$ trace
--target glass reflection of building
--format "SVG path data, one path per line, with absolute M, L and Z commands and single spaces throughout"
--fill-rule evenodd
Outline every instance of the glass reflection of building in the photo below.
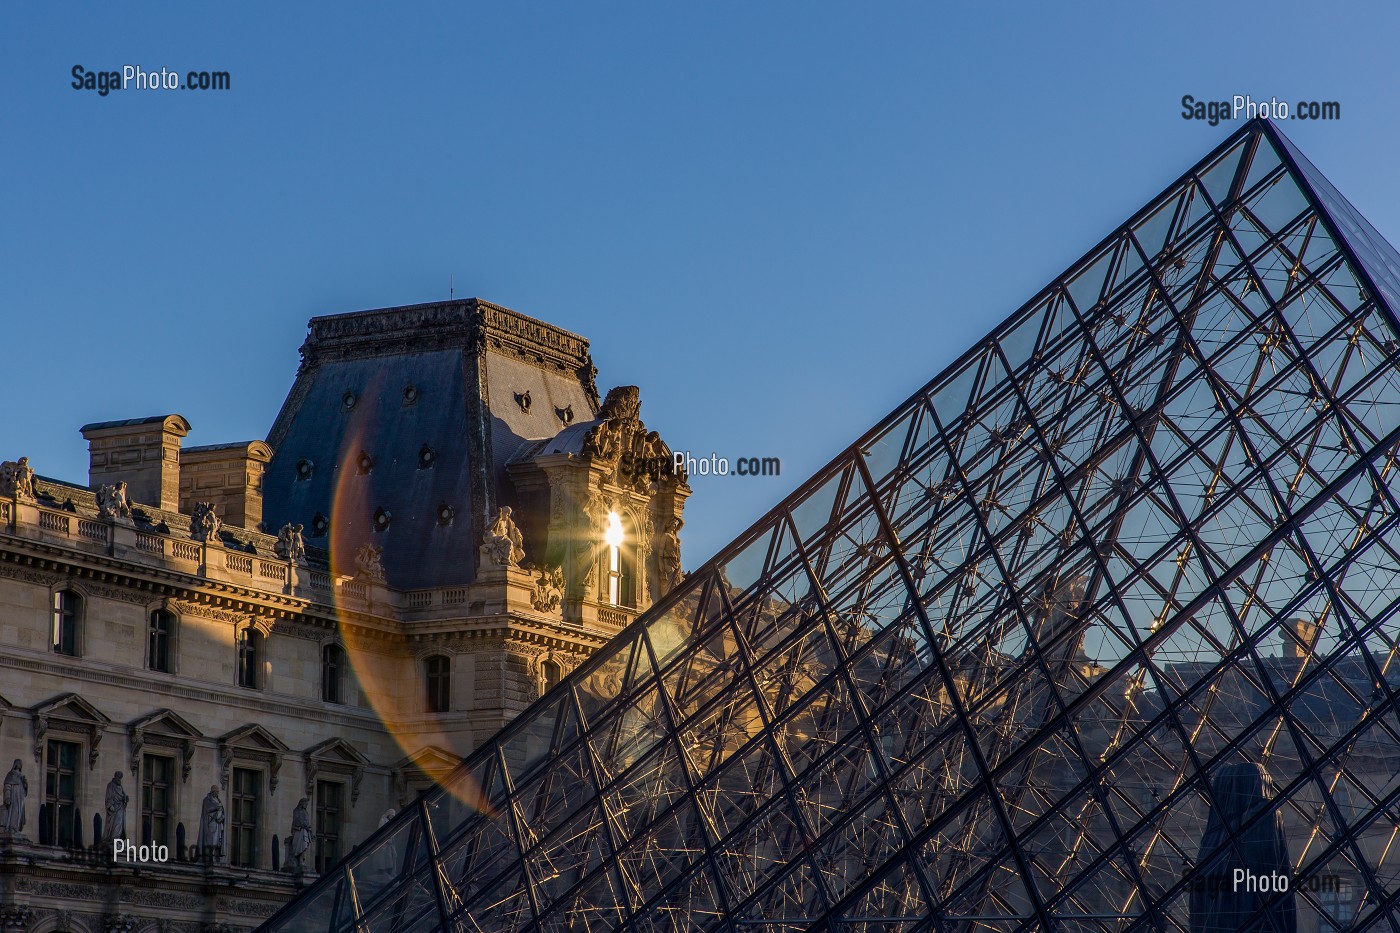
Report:
M 265 926 L 269 933 L 356 930 L 1058 931 L 1177 930 L 1209 928 L 1211 878 L 1222 866 L 1287 870 L 1288 891 L 1264 891 L 1231 920 L 1240 930 L 1313 931 L 1399 929 L 1400 672 L 1396 672 L 1400 513 L 1393 481 L 1400 438 L 1400 257 L 1272 124 L 1250 122 L 578 669 Z

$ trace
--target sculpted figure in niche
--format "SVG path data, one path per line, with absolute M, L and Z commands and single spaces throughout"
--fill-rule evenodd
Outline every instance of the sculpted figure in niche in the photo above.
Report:
M 279 531 L 275 547 L 275 552 L 281 559 L 296 561 L 305 560 L 305 548 L 303 534 L 303 524 L 285 524 Z
M 128 499 L 127 484 L 124 480 L 113 484 L 101 486 L 97 493 L 96 498 L 100 518 L 115 521 L 131 521 L 131 509 Z
M 3 804 L 0 808 L 0 833 L 17 834 L 23 831 L 25 824 L 25 805 L 28 787 L 27 779 L 22 772 L 22 760 L 17 758 L 13 763 L 12 768 L 5 778 L 3 788 Z
M 661 538 L 658 559 L 662 585 L 666 592 L 680 583 L 682 578 L 679 533 L 684 524 L 681 518 L 671 518 Z
M 102 829 L 102 845 L 109 845 L 116 839 L 125 838 L 125 822 L 126 810 L 129 798 L 122 785 L 123 771 L 117 771 L 107 786 L 105 794 L 105 818 Z
M 488 565 L 516 567 L 524 556 L 522 535 L 512 519 L 512 508 L 503 505 L 498 510 L 495 520 L 485 533 L 481 551 L 482 561 Z
M 306 854 L 312 842 L 313 835 L 308 798 L 302 798 L 295 809 L 292 818 L 291 833 L 287 841 L 287 871 L 298 872 L 306 870 Z
M 201 857 L 217 861 L 222 859 L 224 846 L 226 816 L 224 807 L 220 799 L 217 785 L 211 785 L 209 793 L 203 798 L 201 809 L 198 840 L 198 851 Z

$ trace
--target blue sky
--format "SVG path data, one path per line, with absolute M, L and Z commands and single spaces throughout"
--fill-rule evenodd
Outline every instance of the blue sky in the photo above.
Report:
M 1394 171 L 1400 113 L 1393 49 L 1400 13 L 1393 4 L 984 4 L 656 3 L 627 4 L 6 4 L 0 11 L 4 201 L 0 238 L 6 398 L 2 460 L 28 454 L 39 472 L 82 482 L 87 465 L 82 423 L 178 411 L 192 422 L 191 445 L 264 437 L 292 381 L 309 316 L 447 298 L 449 286 L 551 321 L 591 339 L 601 386 L 640 384 L 644 419 L 676 448 L 783 458 L 780 478 L 695 478 L 685 537 L 687 566 L 697 566 L 1149 199 L 1234 128 L 1181 120 L 1181 95 L 1340 101 L 1340 122 L 1281 126 L 1385 235 L 1400 241 L 1400 178 Z M 70 88 L 73 64 L 96 70 L 129 65 L 230 71 L 231 91 L 97 94 Z

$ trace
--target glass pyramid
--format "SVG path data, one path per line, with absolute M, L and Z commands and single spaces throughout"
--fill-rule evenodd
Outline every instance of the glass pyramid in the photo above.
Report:
M 264 926 L 275 933 L 542 931 L 1188 931 L 1400 930 L 1400 622 L 1400 516 L 1394 484 L 1400 431 L 1400 257 L 1269 122 L 1246 125 L 507 728 Z M 1267 889 L 1240 891 L 1237 870 Z

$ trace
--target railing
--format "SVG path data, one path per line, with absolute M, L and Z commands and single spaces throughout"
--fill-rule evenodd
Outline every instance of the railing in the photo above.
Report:
M 287 568 L 285 564 L 275 563 L 263 560 L 258 560 L 258 567 L 259 577 L 265 579 L 274 580 L 283 583 L 287 581 Z
M 431 607 L 433 603 L 433 591 L 429 590 L 423 591 L 414 591 L 407 593 L 407 607 L 410 609 L 426 609 Z
M 222 571 L 253 578 L 254 583 L 274 583 L 285 586 L 291 577 L 289 564 L 284 561 L 262 559 L 253 554 L 225 551 L 222 547 L 158 532 L 129 530 L 124 536 L 122 526 L 100 518 L 68 514 L 39 507 L 36 511 L 38 527 L 44 532 L 97 544 L 109 549 L 124 544 L 134 544 L 134 551 L 186 563 L 203 564 L 207 554 L 217 562 L 217 553 L 222 553 Z M 368 601 L 371 591 L 369 581 L 352 579 L 337 581 L 329 572 L 302 567 L 298 579 L 309 589 L 362 602 Z M 427 609 L 439 604 L 436 590 L 420 590 L 406 594 L 409 609 Z M 440 604 L 448 606 L 465 605 L 470 589 L 461 587 L 443 590 Z M 11 501 L 0 501 L 0 527 L 7 528 L 22 517 Z M 181 572 L 191 572 L 186 566 Z
M 598 614 L 599 620 L 606 624 L 618 626 L 625 626 L 631 621 L 631 617 L 626 613 L 615 609 L 599 608 Z
M 443 602 L 444 606 L 458 606 L 467 602 L 468 595 L 469 591 L 465 588 L 449 588 L 443 590 Z
M 78 523 L 78 536 L 104 544 L 108 542 L 109 525 L 105 522 L 83 519 L 79 518 Z
M 201 546 L 196 542 L 177 540 L 171 540 L 171 556 L 177 559 L 198 562 L 201 558 Z

